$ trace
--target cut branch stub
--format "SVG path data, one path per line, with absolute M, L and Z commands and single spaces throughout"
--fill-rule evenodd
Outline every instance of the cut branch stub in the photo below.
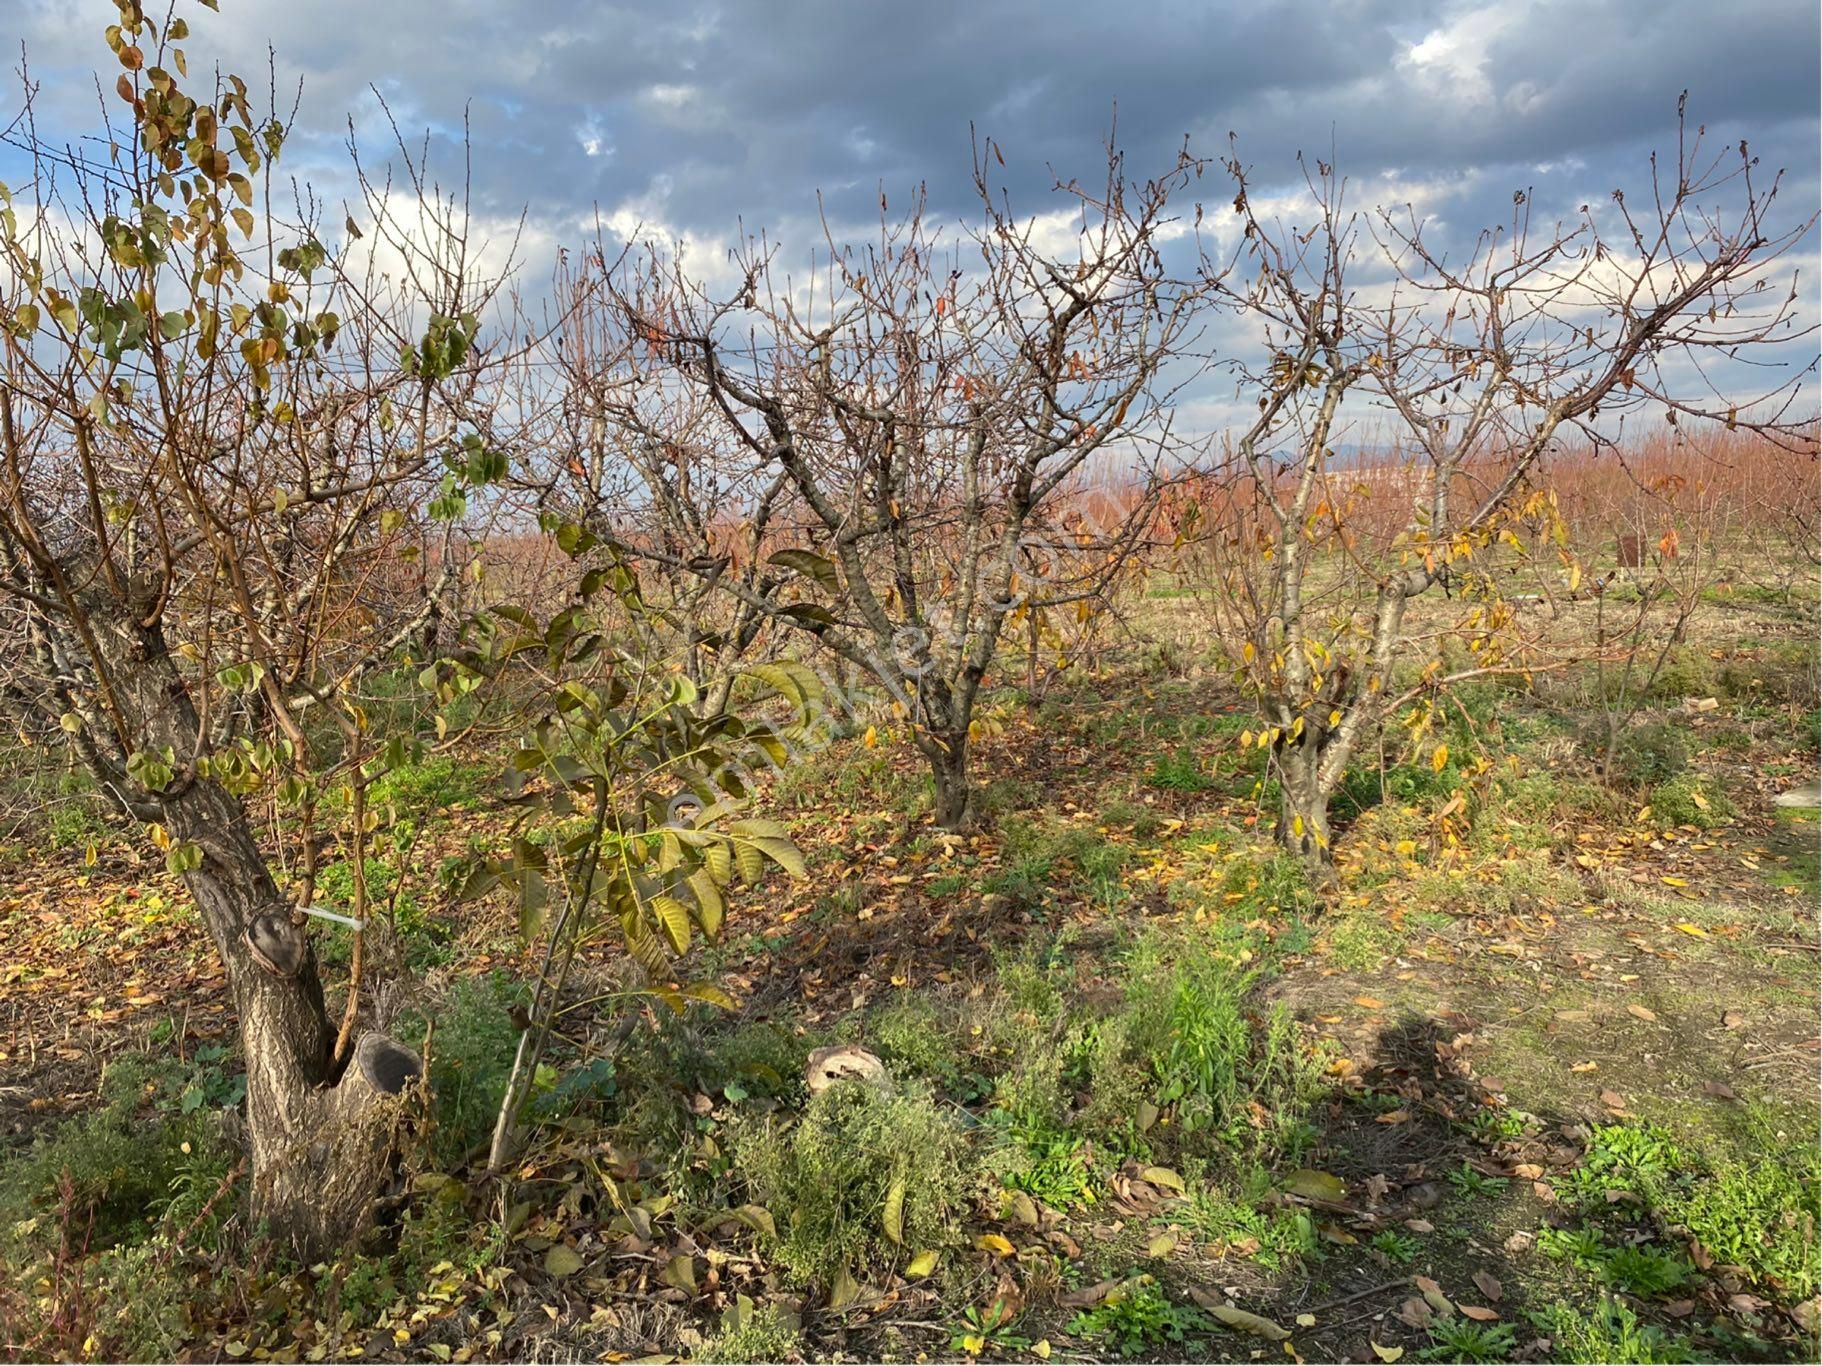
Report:
M 368 1033 L 362 1037 L 356 1048 L 353 1063 L 361 1076 L 375 1092 L 387 1095 L 401 1095 L 422 1073 L 422 1062 L 416 1052 L 382 1034 Z
M 307 941 L 288 913 L 283 911 L 268 911 L 256 917 L 248 926 L 245 933 L 245 941 L 252 956 L 261 967 L 276 976 L 287 979 L 296 977 L 304 965 L 307 949 Z

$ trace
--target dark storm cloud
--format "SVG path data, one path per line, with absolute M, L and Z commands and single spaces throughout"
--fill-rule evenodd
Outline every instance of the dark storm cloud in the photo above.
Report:
M 526 208 L 551 241 L 569 239 L 594 208 L 709 241 L 731 237 L 736 219 L 808 239 L 820 190 L 836 223 L 854 227 L 876 213 L 881 185 L 896 206 L 923 181 L 939 214 L 964 212 L 970 196 L 970 123 L 1005 147 L 1009 164 L 992 177 L 1030 211 L 1043 210 L 1052 174 L 1092 176 L 1117 102 L 1120 140 L 1138 174 L 1165 168 L 1187 132 L 1199 152 L 1223 155 L 1231 129 L 1263 184 L 1292 182 L 1297 150 L 1337 159 L 1367 193 L 1399 200 L 1408 190 L 1464 232 L 1509 214 L 1512 189 L 1530 186 L 1551 213 L 1641 179 L 1648 149 L 1673 146 L 1677 92 L 1690 89 L 1692 118 L 1791 169 L 1790 199 L 1813 208 L 1817 194 L 1818 14 L 1813 0 L 1491 3 L 1324 0 L 1215 4 L 1176 0 L 934 0 L 917 6 L 838 0 L 676 4 L 661 0 L 294 0 L 287 4 L 225 0 L 220 17 L 180 0 L 193 25 L 192 70 L 205 54 L 234 70 L 263 71 L 270 42 L 284 88 L 301 77 L 307 90 L 291 166 L 339 195 L 347 185 L 340 145 L 351 115 L 365 150 L 383 155 L 389 136 L 369 87 L 377 87 L 408 134 L 429 127 L 445 175 L 454 171 L 465 118 L 472 137 L 476 205 L 499 218 Z M 104 0 L 0 0 L 0 44 L 25 43 L 45 87 L 41 115 L 50 129 L 73 130 L 92 121 L 94 68 L 113 74 L 99 30 L 113 15 Z
M 350 123 L 370 167 L 387 162 L 393 136 L 380 100 L 413 144 L 428 129 L 434 168 L 446 185 L 463 175 L 463 129 L 471 140 L 473 205 L 497 244 L 524 212 L 531 230 L 519 250 L 525 288 L 536 296 L 561 245 L 578 241 L 598 211 L 614 231 L 689 238 L 692 270 L 722 272 L 737 225 L 769 231 L 789 269 L 820 243 L 819 203 L 840 235 L 866 235 L 883 191 L 898 212 L 922 183 L 936 217 L 972 216 L 972 127 L 1006 150 L 990 177 L 1022 213 L 1054 209 L 1053 175 L 1095 177 L 1114 112 L 1131 173 L 1167 170 L 1187 134 L 1199 155 L 1225 156 L 1233 132 L 1260 198 L 1277 195 L 1296 223 L 1297 153 L 1333 160 L 1350 178 L 1352 207 L 1414 203 L 1432 245 L 1458 257 L 1483 229 L 1513 222 L 1515 189 L 1544 232 L 1623 185 L 1640 204 L 1651 151 L 1674 152 L 1679 91 L 1717 151 L 1747 139 L 1768 170 L 1786 167 L 1785 224 L 1813 214 L 1818 201 L 1818 7 L 1808 0 L 1226 0 L 929 0 L 917 5 L 844 0 L 222 0 L 222 14 L 177 0 L 196 32 L 187 45 L 193 74 L 216 62 L 262 84 L 271 45 L 282 109 L 301 79 L 304 100 L 283 165 L 322 195 L 332 236 L 353 190 L 345 145 Z M 98 93 L 119 70 L 100 38 L 115 9 L 107 0 L 0 0 L 0 47 L 30 54 L 41 134 L 58 142 L 95 130 Z M 1216 375 L 1185 396 L 1184 421 L 1211 430 L 1246 414 L 1251 400 Z M 1732 392 L 1761 392 L 1814 361 L 1815 339 L 1777 347 L 1775 372 L 1738 370 L 1717 379 Z M 1247 323 L 1213 316 L 1206 344 L 1223 357 L 1249 353 L 1261 340 Z M 1192 191 L 1211 203 L 1217 235 L 1233 222 L 1218 173 Z M 1798 249 L 1807 274 L 1800 321 L 1816 319 L 1814 236 Z M 27 175 L 20 156 L 0 147 L 0 179 L 18 185 Z M 12 119 L 18 95 L 0 85 L 0 125 Z M 1187 241 L 1167 249 L 1189 267 Z

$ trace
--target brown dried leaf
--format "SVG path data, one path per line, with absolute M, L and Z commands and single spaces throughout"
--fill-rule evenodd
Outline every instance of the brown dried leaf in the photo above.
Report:
M 1496 1303 L 1503 1299 L 1503 1286 L 1497 1278 L 1484 1271 L 1476 1271 L 1472 1277 L 1473 1281 L 1491 1303 Z
M 1490 1322 L 1499 1320 L 1500 1316 L 1498 1312 L 1488 1307 L 1462 1304 L 1457 1306 L 1464 1316 L 1475 1321 Z
M 1656 1022 L 1658 1018 L 1654 1012 L 1645 1006 L 1630 1002 L 1626 1007 L 1628 1013 L 1641 1020 L 1648 1022 Z

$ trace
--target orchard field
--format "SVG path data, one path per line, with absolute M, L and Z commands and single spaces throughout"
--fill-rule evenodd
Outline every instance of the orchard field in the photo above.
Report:
M 1818 488 L 1813 209 L 1734 127 L 1667 100 L 1653 143 L 1589 199 L 1584 159 L 1493 161 L 1417 186 L 1301 154 L 1177 140 L 1011 146 L 968 124 L 972 176 L 811 187 L 776 235 L 724 203 L 734 239 L 638 223 L 741 161 L 725 150 L 610 213 L 553 172 L 522 211 L 476 154 L 505 125 L 507 172 L 583 157 L 598 190 L 643 146 L 533 108 L 571 37 L 541 30 L 536 56 L 436 68 L 487 93 L 437 121 L 402 92 L 424 73 L 362 74 L 344 141 L 285 103 L 277 53 L 258 82 L 225 70 L 250 19 L 121 0 L 80 59 L 44 6 L 22 8 L 60 78 L 21 63 L 0 127 L 0 1328 L 0 1359 L 28 1361 L 1816 1361 L 1822 1312 L 1818 945 Z M 714 111 L 696 88 L 658 83 L 618 111 L 659 141 Z M 1456 47 L 1398 33 L 1397 79 L 1415 81 Z M 399 28 L 442 54 L 494 7 Z M 92 60 L 100 118 L 73 132 L 69 72 Z M 328 22 L 311 6 L 313 62 L 366 37 Z M 736 6 L 640 59 L 712 38 Z M 878 154 L 863 120 L 841 155 Z

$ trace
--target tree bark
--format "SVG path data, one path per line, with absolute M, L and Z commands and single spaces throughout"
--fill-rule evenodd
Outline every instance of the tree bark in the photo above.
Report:
M 937 827 L 950 832 L 959 832 L 970 827 L 975 815 L 972 790 L 968 773 L 966 731 L 940 741 L 935 740 L 924 750 L 931 767 L 935 790 L 935 816 Z
M 149 796 L 173 845 L 195 844 L 202 861 L 183 876 L 223 964 L 239 1018 L 247 1082 L 247 1117 L 252 1146 L 252 1221 L 307 1263 L 332 1256 L 357 1236 L 388 1173 L 406 1095 L 420 1068 L 415 1055 L 378 1035 L 364 1036 L 342 1077 L 331 1076 L 333 1033 L 312 948 L 292 910 L 281 899 L 240 800 L 214 779 L 181 773 L 183 758 L 195 751 L 198 729 L 196 710 L 159 626 L 144 624 L 133 610 L 109 602 L 90 614 L 97 648 L 117 686 L 123 729 L 137 748 L 152 753 L 168 748 L 178 757 L 179 776 Z
M 1312 883 L 1318 887 L 1332 886 L 1335 879 L 1329 812 L 1332 785 L 1324 782 L 1321 748 L 1314 743 L 1281 742 L 1277 755 L 1280 780 L 1280 806 L 1276 834 L 1279 844 L 1300 859 Z

